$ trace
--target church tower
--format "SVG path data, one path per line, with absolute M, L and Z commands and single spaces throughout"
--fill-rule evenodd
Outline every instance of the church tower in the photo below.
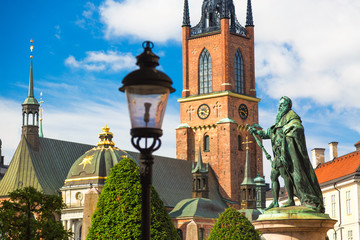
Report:
M 245 28 L 239 23 L 235 14 L 235 7 L 232 0 L 203 0 L 201 21 L 192 28 L 190 22 L 188 0 L 185 0 L 184 5 L 182 32 L 183 54 L 183 85 L 182 98 L 180 98 L 181 123 L 176 130 L 177 146 L 177 158 L 192 161 L 198 153 L 198 151 L 202 151 L 202 158 L 205 163 L 209 163 L 216 175 L 218 180 L 222 197 L 226 199 L 236 207 L 240 209 L 240 185 L 244 177 L 244 170 L 246 155 L 242 143 L 249 134 L 246 129 L 246 124 L 258 123 L 258 103 L 260 99 L 256 97 L 255 85 L 254 50 L 254 29 L 251 5 L 251 0 L 247 1 L 247 12 Z M 262 150 L 256 146 L 250 146 L 249 151 L 249 156 L 251 160 L 251 177 L 255 177 L 258 172 L 263 176 L 262 163 Z M 202 150 L 197 150 L 195 146 L 199 135 L 202 139 Z
M 37 100 L 34 96 L 33 73 L 33 58 L 32 54 L 33 48 L 33 41 L 31 38 L 31 44 L 30 48 L 31 52 L 30 61 L 31 59 L 30 66 L 29 87 L 28 92 L 28 96 L 25 100 L 22 105 L 22 115 L 23 119 L 22 126 L 22 134 L 26 139 L 29 144 L 33 150 L 38 151 L 39 149 L 39 104 Z

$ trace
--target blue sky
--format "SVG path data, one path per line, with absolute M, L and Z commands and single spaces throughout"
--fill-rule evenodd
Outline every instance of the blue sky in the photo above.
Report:
M 46 137 L 95 144 L 102 127 L 107 123 L 113 133 L 116 145 L 123 149 L 134 150 L 130 143 L 128 112 L 124 94 L 118 91 L 124 76 L 135 68 L 135 56 L 142 52 L 141 44 L 145 40 L 152 40 L 155 45 L 154 52 L 160 56 L 160 69 L 172 78 L 176 91 L 170 98 L 163 126 L 164 132 L 163 145 L 157 154 L 175 157 L 175 129 L 179 123 L 179 104 L 176 100 L 181 96 L 182 84 L 182 63 L 181 32 L 183 0 L 136 0 L 119 1 L 109 0 L 87 1 L 4 1 L 0 10 L 1 53 L 0 64 L 1 77 L 0 82 L 0 137 L 3 142 L 3 154 L 8 164 L 19 141 L 21 132 L 21 104 L 27 96 L 30 60 L 30 38 L 34 39 L 34 70 L 35 94 L 38 100 L 43 91 L 44 109 L 44 133 Z M 265 129 L 274 122 L 279 97 L 286 95 L 293 99 L 293 108 L 302 118 L 306 133 L 308 150 L 319 147 L 327 149 L 328 142 L 339 141 L 339 155 L 356 150 L 353 144 L 360 140 L 359 108 L 360 96 L 360 34 L 357 26 L 360 21 L 360 2 L 347 0 L 288 1 L 284 0 L 253 0 L 253 12 L 255 28 L 256 82 L 257 93 L 260 98 L 260 123 Z M 191 25 L 195 26 L 199 22 L 202 0 L 189 0 Z M 244 26 L 246 9 L 246 0 L 234 0 L 238 20 Z M 265 173 L 269 177 L 269 165 L 265 164 Z M 327 150 L 325 158 L 329 158 Z

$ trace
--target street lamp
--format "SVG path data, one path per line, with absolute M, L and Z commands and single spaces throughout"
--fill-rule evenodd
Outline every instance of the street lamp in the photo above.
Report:
M 140 151 L 140 177 L 142 189 L 142 220 L 141 225 L 142 235 L 142 239 L 146 240 L 150 239 L 151 209 L 151 199 L 152 171 L 153 158 L 152 153 L 160 148 L 162 132 L 161 128 L 166 107 L 169 94 L 176 90 L 172 87 L 172 80 L 164 73 L 154 68 L 159 65 L 158 60 L 160 58 L 151 51 L 154 45 L 150 40 L 143 43 L 144 52 L 137 57 L 137 65 L 141 68 L 128 74 L 122 81 L 123 85 L 119 90 L 126 93 L 132 127 L 130 132 L 132 137 L 131 140 L 133 146 Z

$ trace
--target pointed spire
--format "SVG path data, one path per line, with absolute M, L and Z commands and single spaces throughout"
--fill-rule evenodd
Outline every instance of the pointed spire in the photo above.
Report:
M 30 72 L 29 81 L 29 86 L 28 97 L 32 97 L 32 98 L 34 97 L 33 80 L 33 65 L 32 61 L 33 57 L 32 55 L 33 47 L 33 39 L 30 40 L 31 44 L 30 48 L 31 52 L 30 58 L 31 60 Z
M 184 0 L 184 4 L 183 17 L 183 23 L 182 27 L 189 27 L 191 26 L 190 23 L 189 9 L 188 0 Z
M 33 48 L 33 39 L 30 40 L 31 45 L 30 48 L 31 52 L 30 59 L 31 59 L 30 68 L 29 83 L 28 96 L 25 100 L 23 104 L 35 104 L 39 105 L 35 97 L 34 99 L 34 89 L 33 72 L 33 54 L 32 56 Z
M 40 96 L 40 120 L 39 133 L 39 137 L 42 138 L 43 138 L 44 134 L 43 133 L 42 125 L 43 117 L 43 108 L 42 104 L 45 102 L 42 100 L 42 96 L 43 94 L 41 91 Z
M 251 4 L 251 0 L 248 0 L 247 3 L 247 11 L 246 22 L 246 26 L 254 26 L 253 21 L 252 8 Z
M 195 167 L 193 165 L 192 173 L 208 173 L 208 164 L 204 165 L 202 162 L 201 147 L 201 143 L 199 138 L 199 150 L 198 159 L 197 163 Z
M 244 176 L 243 183 L 242 181 L 241 185 L 253 185 L 255 184 L 252 178 L 251 177 L 250 161 L 249 156 L 249 149 L 248 144 L 251 143 L 252 143 L 252 141 L 248 141 L 248 136 L 246 136 L 246 142 L 242 143 L 245 144 L 246 144 L 246 158 L 245 163 Z
M 230 18 L 229 9 L 229 7 L 228 0 L 222 0 L 221 5 L 220 19 L 229 18 Z

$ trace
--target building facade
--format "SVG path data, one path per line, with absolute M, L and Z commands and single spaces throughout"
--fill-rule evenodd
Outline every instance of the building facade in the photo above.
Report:
M 325 162 L 324 148 L 317 148 L 312 150 L 313 159 L 313 165 L 316 166 L 315 172 L 317 176 L 323 194 L 325 211 L 330 217 L 337 220 L 337 222 L 333 230 L 328 231 L 328 238 L 331 240 L 337 240 L 341 239 L 346 240 L 351 240 L 360 239 L 360 156 L 360 142 L 355 144 L 356 150 L 352 152 L 339 157 L 337 155 L 337 142 L 329 143 L 330 160 Z
M 221 196 L 238 209 L 241 208 L 240 185 L 244 177 L 244 170 L 246 155 L 243 144 L 248 133 L 246 125 L 258 123 L 258 103 L 260 99 L 256 97 L 254 63 L 254 29 L 251 5 L 252 1 L 248 0 L 246 22 L 245 27 L 241 26 L 236 17 L 234 3 L 230 0 L 219 1 L 209 0 L 203 2 L 201 21 L 192 28 L 190 24 L 188 0 L 185 0 L 182 31 L 183 53 L 183 85 L 182 98 L 178 100 L 180 104 L 180 124 L 176 130 L 177 144 L 177 158 L 192 161 L 196 158 L 198 149 L 196 145 L 197 140 L 202 138 L 202 156 L 205 163 L 209 163 L 216 175 L 220 185 Z M 254 178 L 258 174 L 263 175 L 262 162 L 262 150 L 252 143 L 249 150 L 249 156 L 251 160 L 251 177 Z

